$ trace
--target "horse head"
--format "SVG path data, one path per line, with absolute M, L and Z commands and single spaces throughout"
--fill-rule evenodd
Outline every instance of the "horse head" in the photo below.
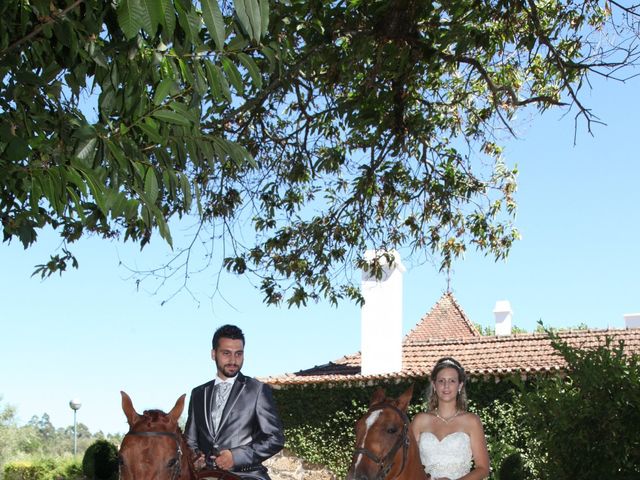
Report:
M 179 419 L 184 409 L 185 395 L 181 396 L 168 414 L 158 410 L 147 410 L 140 414 L 135 411 L 131 399 L 125 392 L 121 392 L 122 398 L 122 407 L 129 425 L 129 431 L 124 437 L 120 447 L 119 455 L 120 469 L 120 480 L 189 480 L 195 477 L 190 460 L 190 451 L 184 439 L 178 424 Z
M 386 479 L 409 480 L 419 480 L 428 478 L 421 464 L 417 447 L 409 428 L 409 421 L 406 412 L 413 393 L 413 384 L 404 393 L 397 398 L 386 397 L 384 389 L 379 388 L 374 392 L 367 412 L 356 422 L 356 446 L 351 465 L 348 472 L 347 480 L 382 480 Z

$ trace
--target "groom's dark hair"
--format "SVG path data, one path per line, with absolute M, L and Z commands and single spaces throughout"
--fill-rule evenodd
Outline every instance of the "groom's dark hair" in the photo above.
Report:
M 241 340 L 244 347 L 245 343 L 245 338 L 243 333 L 241 329 L 234 325 L 223 325 L 216 330 L 213 336 L 212 341 L 212 348 L 215 350 L 218 346 L 220 338 L 227 338 L 235 340 Z

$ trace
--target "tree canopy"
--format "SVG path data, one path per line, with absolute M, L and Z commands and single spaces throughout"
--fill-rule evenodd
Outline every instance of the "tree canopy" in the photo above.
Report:
M 18 240 L 28 249 L 44 227 L 58 231 L 65 246 L 36 270 L 44 276 L 77 264 L 69 245 L 90 234 L 147 244 L 155 234 L 173 244 L 168 220 L 193 215 L 200 225 L 194 237 L 208 239 L 214 250 L 224 251 L 224 269 L 257 278 L 266 303 L 298 305 L 323 297 L 334 303 L 343 298 L 360 299 L 358 290 L 341 272 L 367 267 L 380 275 L 383 258 L 366 261 L 363 252 L 400 250 L 424 259 L 436 258 L 444 269 L 471 246 L 502 259 L 519 235 L 513 224 L 517 170 L 502 158 L 500 136 L 512 132 L 519 110 L 571 107 L 589 130 L 596 118 L 580 97 L 592 74 L 622 79 L 637 62 L 638 7 L 611 1 L 493 0 L 489 1 L 361 0 L 233 0 L 21 0 L 0 5 L 0 209 L 4 241 Z M 196 259 L 181 263 L 186 278 Z M 175 245 L 177 253 L 191 247 Z

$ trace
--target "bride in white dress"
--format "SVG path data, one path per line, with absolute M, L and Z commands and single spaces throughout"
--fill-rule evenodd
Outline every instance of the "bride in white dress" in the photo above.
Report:
M 418 443 L 421 460 L 426 472 L 431 475 L 431 480 L 480 480 L 488 477 L 490 465 L 482 423 L 477 415 L 467 412 L 465 385 L 466 376 L 463 367 L 452 357 L 444 357 L 437 362 L 431 373 L 431 381 L 428 402 L 428 411 L 416 415 L 411 424 L 411 430 Z

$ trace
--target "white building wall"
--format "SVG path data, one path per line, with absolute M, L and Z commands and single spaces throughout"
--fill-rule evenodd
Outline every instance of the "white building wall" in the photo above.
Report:
M 622 317 L 624 317 L 625 327 L 628 328 L 640 328 L 640 313 L 634 313 L 630 314 L 626 314 Z
M 402 371 L 402 351 L 403 279 L 404 267 L 397 252 L 393 252 L 394 260 L 392 267 L 386 266 L 382 279 L 378 280 L 363 271 L 361 289 L 365 302 L 361 310 L 361 374 L 366 375 L 391 373 Z M 365 257 L 369 260 L 374 258 L 375 252 L 367 250 Z
M 501 300 L 496 302 L 493 312 L 495 320 L 495 335 L 497 336 L 512 335 L 512 319 L 513 313 L 510 302 L 507 300 Z

